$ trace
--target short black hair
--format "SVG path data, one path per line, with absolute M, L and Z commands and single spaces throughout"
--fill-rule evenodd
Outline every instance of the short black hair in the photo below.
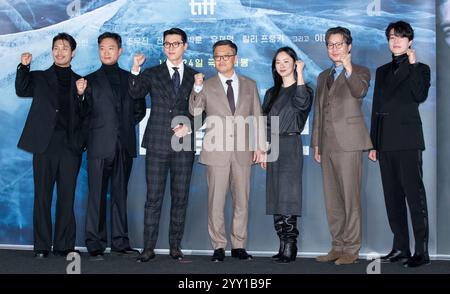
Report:
M 56 41 L 60 40 L 64 40 L 68 42 L 70 45 L 72 51 L 74 51 L 76 48 L 77 44 L 74 38 L 70 35 L 64 32 L 60 33 L 59 33 L 53 38 L 52 45 L 52 49 L 54 46 Z
M 120 35 L 116 33 L 112 32 L 103 32 L 98 38 L 98 45 L 100 45 L 100 44 L 103 39 L 110 38 L 116 41 L 117 44 L 119 49 L 122 48 L 122 39 Z
M 233 42 L 230 40 L 218 40 L 213 46 L 213 54 L 217 46 L 222 46 L 226 45 L 229 46 L 233 49 L 235 54 L 237 54 L 238 50 L 237 45 Z
M 328 44 L 328 42 L 330 35 L 337 34 L 341 34 L 343 37 L 346 44 L 351 45 L 352 43 L 352 38 L 350 30 L 344 27 L 338 26 L 339 27 L 334 27 L 327 30 L 325 36 L 326 44 Z
M 391 30 L 394 29 L 394 35 L 400 37 L 407 37 L 410 41 L 414 39 L 414 31 L 410 24 L 404 21 L 396 21 L 398 22 L 394 22 L 390 23 L 386 29 L 385 34 L 388 41 L 389 39 Z
M 182 29 L 178 28 L 172 28 L 163 32 L 163 38 L 164 40 L 167 35 L 180 35 L 183 43 L 187 43 L 187 34 Z

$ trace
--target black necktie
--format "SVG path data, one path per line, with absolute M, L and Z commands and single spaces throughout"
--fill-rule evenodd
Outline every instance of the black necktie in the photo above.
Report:
M 227 80 L 226 82 L 228 86 L 227 91 L 227 96 L 231 111 L 234 116 L 235 110 L 234 92 L 234 90 L 233 92 L 232 81 L 234 80 Z
M 180 75 L 178 71 L 178 67 L 172 67 L 173 71 L 174 69 L 174 74 L 172 76 L 172 81 L 175 94 L 177 94 L 178 91 L 180 86 Z
M 334 81 L 334 76 L 336 72 L 334 68 L 333 68 L 328 77 L 326 82 L 328 89 L 328 91 L 331 87 Z

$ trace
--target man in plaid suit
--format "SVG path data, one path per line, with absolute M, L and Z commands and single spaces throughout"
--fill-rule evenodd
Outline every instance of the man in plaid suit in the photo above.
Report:
M 162 203 L 164 195 L 167 175 L 170 171 L 171 191 L 171 210 L 169 234 L 170 255 L 173 259 L 180 260 L 184 258 L 180 245 L 183 236 L 186 212 L 192 168 L 194 159 L 193 134 L 191 130 L 192 120 L 188 110 L 189 94 L 193 87 L 195 70 L 188 66 L 183 64 L 183 54 L 188 47 L 186 33 L 178 28 L 173 28 L 164 32 L 164 52 L 167 58 L 166 62 L 147 69 L 140 74 L 140 66 L 146 61 L 143 54 L 135 54 L 133 63 L 132 74 L 129 80 L 131 96 L 138 98 L 149 93 L 151 98 L 151 114 L 147 124 L 143 140 L 142 147 L 146 148 L 146 167 L 147 199 L 145 205 L 144 230 L 144 250 L 137 259 L 138 262 L 147 262 L 155 257 L 154 249 L 157 242 Z M 177 141 L 190 140 L 190 147 L 185 150 L 177 151 L 172 148 L 172 142 L 175 134 Z M 175 120 L 176 116 L 189 117 L 187 121 L 181 122 Z

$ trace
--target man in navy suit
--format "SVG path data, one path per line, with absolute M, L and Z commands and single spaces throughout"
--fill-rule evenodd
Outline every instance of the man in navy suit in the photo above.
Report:
M 183 55 L 188 47 L 186 33 L 178 28 L 171 28 L 163 33 L 164 39 L 163 48 L 167 59 L 164 63 L 147 69 L 140 74 L 140 66 L 146 61 L 143 54 L 135 54 L 132 71 L 133 75 L 129 79 L 129 88 L 131 97 L 138 98 L 150 93 L 151 103 L 151 113 L 148 121 L 143 139 L 142 147 L 146 148 L 146 164 L 147 198 L 145 205 L 144 234 L 144 250 L 138 258 L 137 262 L 146 262 L 155 257 L 154 250 L 157 242 L 161 210 L 167 176 L 170 172 L 171 198 L 171 210 L 169 236 L 170 255 L 173 259 L 180 260 L 184 258 L 181 248 L 181 241 L 183 236 L 191 175 L 194 158 L 194 144 L 193 119 L 188 110 L 189 95 L 193 87 L 196 71 L 183 63 Z M 183 140 L 187 140 L 188 147 L 182 150 L 174 149 L 172 145 L 173 141 L 183 144 Z M 177 120 L 177 116 L 185 117 L 184 121 Z
M 118 64 L 118 60 L 122 52 L 122 41 L 119 34 L 106 32 L 98 37 L 99 53 L 102 65 L 99 69 L 86 77 L 87 88 L 84 94 L 87 102 L 88 131 L 87 142 L 89 192 L 86 223 L 86 245 L 92 260 L 101 260 L 107 244 L 106 211 L 106 203 L 109 181 L 111 182 L 110 196 L 111 216 L 111 251 L 120 255 L 138 253 L 138 251 L 131 248 L 128 236 L 127 213 L 127 187 L 132 167 L 133 159 L 136 155 L 136 125 L 145 115 L 145 98 L 135 99 L 131 98 L 128 92 L 128 81 L 130 73 L 120 68 Z

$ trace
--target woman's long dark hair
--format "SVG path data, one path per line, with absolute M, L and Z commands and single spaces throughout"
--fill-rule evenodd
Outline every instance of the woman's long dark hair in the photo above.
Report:
M 277 56 L 280 52 L 284 52 L 288 54 L 293 60 L 294 64 L 298 59 L 298 57 L 295 51 L 290 47 L 285 46 L 287 47 L 282 47 L 277 50 L 273 58 L 272 63 L 272 74 L 274 82 L 274 86 L 271 89 L 269 95 L 269 100 L 267 104 L 265 106 L 263 110 L 265 114 L 268 114 L 273 105 L 277 99 L 282 85 L 282 78 L 278 73 L 276 69 L 276 60 Z M 297 82 L 297 73 L 294 66 L 294 78 Z

